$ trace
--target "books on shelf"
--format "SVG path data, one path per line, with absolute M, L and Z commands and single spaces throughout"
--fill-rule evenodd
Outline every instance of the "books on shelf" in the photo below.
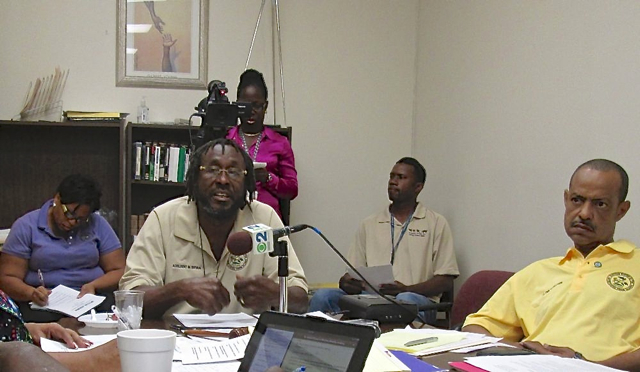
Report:
M 141 215 L 131 215 L 130 218 L 130 235 L 133 236 L 137 236 L 138 233 L 147 219 L 149 217 L 150 213 L 145 213 Z
M 103 121 L 119 121 L 126 118 L 129 114 L 128 113 L 112 112 L 100 112 L 78 111 L 64 111 L 64 116 L 65 120 L 72 121 L 84 121 L 88 120 Z
M 185 181 L 186 169 L 188 168 L 190 149 L 185 145 L 162 143 L 164 142 L 144 142 L 138 141 L 133 143 L 132 176 L 134 180 L 142 180 L 160 182 L 168 182 L 181 183 Z

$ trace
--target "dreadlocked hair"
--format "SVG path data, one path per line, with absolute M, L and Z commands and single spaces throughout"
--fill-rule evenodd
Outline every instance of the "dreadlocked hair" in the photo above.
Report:
M 186 175 L 186 193 L 189 201 L 194 201 L 196 196 L 197 184 L 200 172 L 200 167 L 202 164 L 202 157 L 216 146 L 222 146 L 224 154 L 225 146 L 230 146 L 242 155 L 247 173 L 244 179 L 244 186 L 246 197 L 246 203 L 250 204 L 253 200 L 256 189 L 256 182 L 254 173 L 253 162 L 247 153 L 235 142 L 229 139 L 224 138 L 220 138 L 208 142 L 197 148 L 190 158 L 189 166 Z

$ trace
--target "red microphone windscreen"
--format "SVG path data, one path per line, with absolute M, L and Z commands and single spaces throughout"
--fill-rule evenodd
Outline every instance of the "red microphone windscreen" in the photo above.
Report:
M 242 231 L 231 234 L 228 238 L 227 243 L 227 247 L 229 252 L 237 256 L 243 255 L 248 253 L 252 251 L 252 239 L 250 234 L 246 231 Z

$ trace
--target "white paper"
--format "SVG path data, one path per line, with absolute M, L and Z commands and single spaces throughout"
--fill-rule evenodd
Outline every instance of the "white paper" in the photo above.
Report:
M 522 355 L 518 356 L 492 356 L 470 357 L 465 359 L 466 362 L 480 368 L 493 372 L 564 372 L 569 371 L 592 372 L 612 372 L 621 370 L 615 369 L 592 363 L 582 360 L 570 358 L 564 358 L 552 355 Z
M 235 360 L 242 359 L 251 335 L 246 335 L 220 342 L 213 341 L 206 343 L 195 344 L 183 350 L 181 348 L 181 356 L 182 364 L 197 364 Z
M 377 340 L 374 340 L 372 347 L 366 360 L 363 372 L 411 372 L 411 370 Z
M 102 303 L 105 299 L 105 297 L 91 294 L 86 294 L 81 298 L 77 298 L 80 292 L 63 285 L 59 285 L 50 292 L 48 299 L 48 304 L 45 306 L 41 306 L 31 303 L 31 308 L 38 310 L 53 310 L 76 318 L 89 311 Z
M 449 352 L 462 354 L 471 352 L 485 349 L 495 347 L 500 347 L 517 348 L 514 346 L 509 344 L 501 343 L 488 343 L 490 344 L 485 344 L 466 347 L 465 347 L 458 349 L 452 350 Z
M 172 372 L 234 372 L 238 371 L 241 362 L 237 361 L 232 361 L 230 362 L 220 362 L 216 363 L 200 364 L 184 365 L 180 362 L 173 362 L 172 367 Z
M 51 340 L 46 338 L 41 338 L 40 343 L 41 349 L 46 352 L 79 352 L 88 350 L 102 345 L 110 341 L 115 340 L 117 336 L 114 333 L 109 335 L 104 335 L 82 336 L 84 338 L 92 342 L 92 345 L 86 348 L 77 348 L 73 349 L 68 347 L 65 343 Z
M 256 317 L 243 313 L 236 313 L 234 314 L 217 314 L 213 315 L 201 314 L 173 314 L 175 318 L 188 328 L 236 328 L 254 326 L 256 325 L 258 320 Z
M 356 268 L 359 273 L 373 286 L 378 290 L 380 286 L 382 284 L 394 283 L 395 281 L 393 273 L 392 265 L 388 264 L 386 265 L 367 267 L 360 267 Z M 361 278 L 352 270 L 348 268 L 349 275 L 357 279 Z

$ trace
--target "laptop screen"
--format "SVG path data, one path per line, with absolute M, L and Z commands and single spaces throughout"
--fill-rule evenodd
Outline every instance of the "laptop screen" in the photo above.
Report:
M 342 372 L 361 371 L 375 336 L 375 331 L 372 327 L 338 322 L 317 318 L 270 312 L 262 314 L 245 352 L 245 356 L 240 367 L 239 371 L 253 372 L 263 372 L 271 367 L 276 366 L 287 372 L 295 371 L 304 366 L 307 372 L 322 371 L 331 371 Z

